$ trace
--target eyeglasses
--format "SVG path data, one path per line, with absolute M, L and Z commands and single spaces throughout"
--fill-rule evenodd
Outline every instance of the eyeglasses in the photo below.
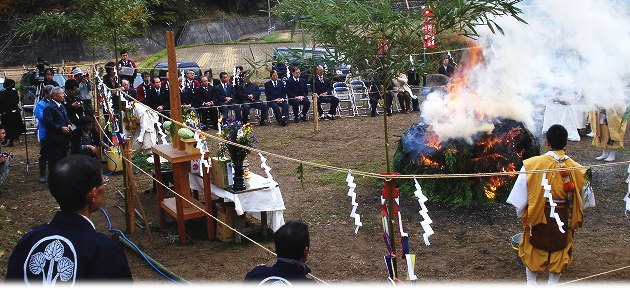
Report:
M 99 187 L 101 186 L 105 186 L 107 185 L 109 181 L 109 177 L 105 175 L 103 175 L 102 178 L 102 182 L 99 186 Z

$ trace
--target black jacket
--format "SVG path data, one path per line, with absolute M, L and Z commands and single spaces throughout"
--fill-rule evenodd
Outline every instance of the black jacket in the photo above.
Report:
M 55 281 L 57 285 L 71 285 L 78 281 L 103 281 L 124 280 L 131 281 L 132 279 L 127 259 L 122 246 L 103 233 L 97 232 L 87 219 L 77 213 L 63 212 L 58 212 L 49 223 L 40 226 L 26 234 L 19 241 L 9 259 L 6 280 L 27 283 L 34 285 L 42 285 L 42 280 L 50 278 L 51 282 Z
M 261 285 L 272 285 L 272 283 L 298 284 L 315 284 L 314 280 L 307 278 L 307 274 L 310 273 L 310 269 L 305 265 L 296 260 L 283 258 L 279 258 L 274 265 L 270 267 L 263 265 L 259 265 L 245 275 L 244 282 L 249 283 L 255 283 Z

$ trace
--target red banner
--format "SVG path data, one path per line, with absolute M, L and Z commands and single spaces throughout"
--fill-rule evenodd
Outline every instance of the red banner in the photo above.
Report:
M 427 6 L 422 6 L 422 14 L 424 18 L 424 21 L 422 25 L 422 30 L 424 34 L 423 36 L 424 44 L 424 48 L 436 48 L 436 38 L 435 15 L 434 15 L 431 7 Z

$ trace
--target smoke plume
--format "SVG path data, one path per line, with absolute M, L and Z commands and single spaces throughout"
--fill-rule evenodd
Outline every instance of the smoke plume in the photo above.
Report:
M 510 118 L 524 123 L 527 128 L 536 134 L 540 135 L 545 105 L 554 100 L 561 100 L 573 105 L 585 105 L 589 109 L 617 107 L 623 112 L 628 104 L 630 71 L 630 3 L 626 1 L 603 0 L 599 1 L 581 0 L 531 0 L 519 4 L 524 13 L 520 16 L 529 24 L 522 23 L 510 18 L 497 19 L 497 23 L 504 29 L 505 35 L 485 32 L 475 43 L 483 49 L 483 63 L 463 72 L 464 84 L 451 87 L 448 94 L 433 93 L 429 95 L 423 104 L 422 119 L 431 126 L 441 139 L 463 138 L 469 141 L 475 132 L 492 130 L 491 120 L 498 117 Z M 454 76 L 450 84 L 456 81 Z

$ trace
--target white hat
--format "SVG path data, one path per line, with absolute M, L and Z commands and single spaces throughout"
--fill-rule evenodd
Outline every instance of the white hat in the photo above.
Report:
M 74 68 L 76 69 L 73 69 L 71 73 L 73 74 L 71 75 L 76 75 L 78 74 L 85 75 L 85 73 L 82 69 L 78 68 Z

